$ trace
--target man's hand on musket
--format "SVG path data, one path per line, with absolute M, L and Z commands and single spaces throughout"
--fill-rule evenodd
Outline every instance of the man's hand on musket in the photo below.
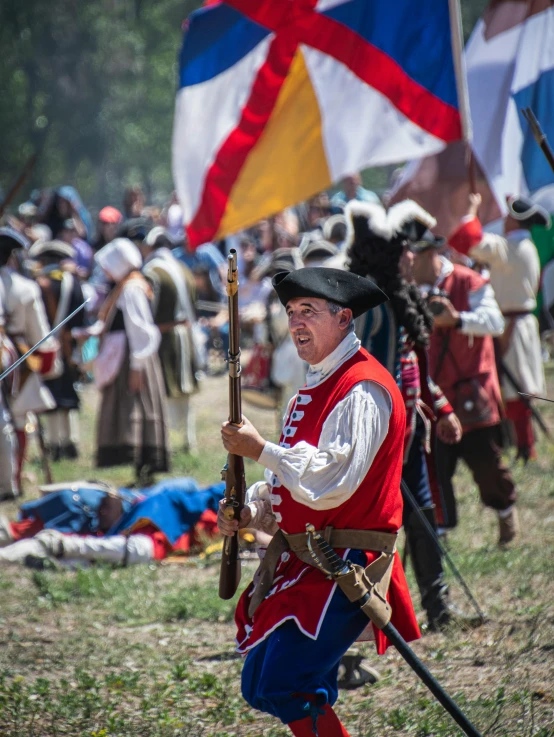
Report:
M 258 461 L 265 444 L 264 440 L 254 426 L 243 415 L 241 427 L 234 425 L 229 422 L 223 423 L 221 433 L 224 447 L 228 452 Z
M 219 503 L 217 526 L 221 534 L 228 536 L 232 536 L 240 529 L 248 527 L 252 519 L 252 514 L 249 506 L 244 506 L 241 512 L 240 521 L 235 519 L 230 520 L 226 518 L 225 514 L 226 506 L 226 500 L 222 499 Z

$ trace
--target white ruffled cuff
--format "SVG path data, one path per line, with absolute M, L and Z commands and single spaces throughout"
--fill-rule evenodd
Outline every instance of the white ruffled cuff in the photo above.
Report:
M 271 442 L 267 441 L 258 460 L 259 463 L 274 473 L 276 473 L 280 461 L 284 453 L 284 449 L 278 445 Z

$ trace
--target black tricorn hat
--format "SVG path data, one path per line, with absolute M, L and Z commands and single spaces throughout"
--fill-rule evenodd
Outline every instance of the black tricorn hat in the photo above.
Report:
M 445 245 L 446 241 L 445 237 L 436 236 L 427 228 L 418 238 L 415 242 L 411 242 L 410 249 L 412 252 L 417 253 L 432 248 L 440 249 Z
M 62 241 L 54 239 L 54 240 L 45 242 L 37 241 L 29 248 L 28 255 L 30 259 L 40 259 L 41 256 L 48 256 L 63 259 L 74 259 L 76 255 L 76 249 L 72 246 Z
M 353 317 L 356 317 L 388 300 L 384 292 L 371 281 L 365 278 L 347 271 L 323 267 L 305 267 L 292 272 L 279 272 L 272 278 L 272 283 L 282 304 L 286 306 L 290 299 L 310 297 L 328 300 L 346 308 L 352 309 Z
M 5 252 L 8 250 L 10 251 L 21 248 L 26 249 L 30 246 L 30 241 L 21 233 L 10 227 L 0 227 L 0 250 Z
M 144 241 L 153 226 L 153 222 L 148 218 L 141 216 L 137 217 L 131 218 L 123 222 L 118 229 L 118 236 L 121 237 L 127 238 L 133 241 Z
M 546 209 L 527 198 L 523 197 L 508 197 L 508 207 L 511 217 L 523 223 L 521 224 L 530 227 L 533 225 L 538 225 L 547 228 L 551 226 L 551 219 L 550 215 Z

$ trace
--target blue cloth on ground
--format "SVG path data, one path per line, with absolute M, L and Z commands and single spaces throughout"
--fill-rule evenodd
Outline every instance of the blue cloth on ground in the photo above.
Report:
M 217 511 L 219 501 L 224 493 L 225 486 L 222 482 L 201 490 L 193 478 L 183 477 L 163 481 L 146 489 L 118 489 L 123 496 L 123 516 L 107 534 L 120 534 L 129 529 L 139 520 L 147 520 L 160 529 L 172 544 L 195 524 L 206 509 Z M 55 529 L 63 533 L 94 534 L 98 531 L 98 508 L 106 493 L 100 485 L 96 489 L 91 481 L 90 487 L 68 482 L 66 488 L 48 494 L 40 498 L 23 504 L 19 511 L 19 519 L 40 519 L 46 529 Z
M 223 482 L 203 489 L 199 488 L 197 482 L 191 478 L 167 479 L 142 491 L 147 495 L 145 499 L 139 502 L 110 529 L 107 535 L 114 535 L 127 533 L 145 522 L 151 524 L 164 533 L 170 544 L 175 544 L 179 538 L 197 523 L 202 513 L 208 508 L 217 513 L 219 502 L 224 494 L 225 486 Z
M 71 487 L 68 483 L 68 488 L 48 494 L 40 498 L 23 504 L 19 511 L 19 519 L 40 519 L 46 529 L 54 529 L 64 533 L 93 534 L 97 531 L 98 521 L 98 509 L 105 493 L 101 488 Z M 124 502 L 124 506 L 131 507 L 130 502 Z

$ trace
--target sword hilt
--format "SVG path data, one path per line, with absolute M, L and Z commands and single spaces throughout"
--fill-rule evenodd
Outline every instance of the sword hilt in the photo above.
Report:
M 307 546 L 310 554 L 319 569 L 331 576 L 335 577 L 346 573 L 350 570 L 347 562 L 342 559 L 315 528 L 312 524 L 306 523 Z M 325 561 L 331 570 L 328 570 L 323 564 L 318 554 L 314 549 L 312 543 L 312 538 L 316 544 Z

